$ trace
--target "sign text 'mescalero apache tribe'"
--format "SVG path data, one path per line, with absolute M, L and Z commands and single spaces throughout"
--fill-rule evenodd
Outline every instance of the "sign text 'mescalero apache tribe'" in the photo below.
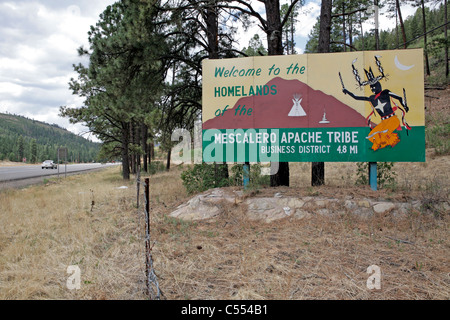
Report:
M 425 137 L 423 63 L 423 49 L 408 50 L 359 52 L 256 57 L 214 60 L 205 60 L 203 64 L 203 161 L 208 162 L 330 162 L 335 161 L 368 162 L 391 161 L 425 161 Z

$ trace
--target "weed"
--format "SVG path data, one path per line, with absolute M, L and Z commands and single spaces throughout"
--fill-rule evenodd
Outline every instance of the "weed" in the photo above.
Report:
M 197 192 L 201 192 L 205 191 L 209 189 L 220 187 L 224 187 L 229 185 L 229 179 L 224 177 L 219 173 L 215 164 L 201 163 L 203 164 L 196 164 L 191 168 L 186 170 L 181 173 L 181 178 L 188 194 L 192 194 Z
M 442 207 L 448 200 L 448 196 L 449 192 L 448 188 L 444 182 L 441 177 L 434 177 L 425 182 L 421 187 L 420 197 L 421 205 L 420 210 L 424 213 L 430 212 L 437 218 L 443 218 L 446 210 Z
M 421 262 L 416 261 L 415 264 L 415 268 L 417 271 L 421 271 L 423 267 L 423 263 Z
M 165 171 L 166 169 L 166 167 L 162 161 L 151 161 L 151 163 L 149 165 L 148 172 L 152 175 L 156 174 L 156 173 Z
M 262 187 L 266 187 L 270 185 L 270 176 L 266 175 L 262 175 L 262 168 L 261 164 L 257 163 L 257 164 L 250 164 L 249 183 L 249 189 L 257 189 Z M 243 185 L 243 164 L 236 164 L 231 167 L 230 185 L 241 186 Z
M 215 231 L 203 231 L 202 234 L 208 238 L 214 238 L 218 236 L 219 234 L 219 232 Z
M 435 149 L 435 155 L 446 155 L 450 154 L 450 131 L 449 116 L 439 113 L 434 116 L 427 116 L 427 122 L 433 123 L 433 126 L 427 126 L 425 130 L 425 134 L 426 138 L 427 146 Z
M 308 186 L 306 190 L 309 197 L 310 196 L 317 196 L 319 195 L 319 191 L 315 190 L 313 187 L 309 186 Z
M 183 235 L 188 234 L 191 227 L 196 225 L 194 223 L 183 220 L 167 216 L 163 216 L 164 224 L 170 225 L 172 229 L 170 233 L 174 235 Z
M 393 170 L 394 164 L 393 162 L 377 162 L 377 184 L 379 188 L 389 188 L 395 191 L 397 187 L 396 180 L 395 181 L 396 174 Z M 365 162 L 357 163 L 357 176 L 356 185 L 369 185 L 368 171 L 369 173 L 369 163 Z

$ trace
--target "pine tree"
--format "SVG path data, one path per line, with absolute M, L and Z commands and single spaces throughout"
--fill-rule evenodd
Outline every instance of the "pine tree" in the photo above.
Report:
M 24 158 L 25 150 L 23 137 L 24 136 L 20 135 L 17 140 L 17 151 L 18 161 L 22 162 Z
M 36 139 L 31 139 L 30 146 L 30 156 L 31 154 L 30 161 L 32 163 L 36 163 L 37 161 L 37 148 Z

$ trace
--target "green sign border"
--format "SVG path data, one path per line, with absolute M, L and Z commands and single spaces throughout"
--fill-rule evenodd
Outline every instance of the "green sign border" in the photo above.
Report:
M 369 127 L 324 128 L 238 129 L 215 129 L 203 130 L 202 134 L 203 148 L 203 161 L 209 163 L 215 162 L 220 163 L 225 162 L 229 163 L 254 162 L 425 162 L 425 126 L 417 126 L 407 130 L 395 131 L 401 141 L 393 147 L 389 146 L 372 151 L 372 143 L 366 138 L 370 131 Z

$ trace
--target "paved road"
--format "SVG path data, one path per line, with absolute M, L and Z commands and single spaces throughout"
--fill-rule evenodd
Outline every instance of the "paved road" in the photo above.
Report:
M 0 182 L 12 181 L 19 180 L 41 177 L 58 175 L 58 169 L 42 169 L 40 164 L 38 165 L 16 166 L 10 166 L 0 167 Z M 97 163 L 91 163 L 87 164 L 77 164 L 59 165 L 59 175 L 63 177 L 67 174 L 89 170 L 103 168 L 108 166 L 117 165 L 109 163 L 105 164 Z

